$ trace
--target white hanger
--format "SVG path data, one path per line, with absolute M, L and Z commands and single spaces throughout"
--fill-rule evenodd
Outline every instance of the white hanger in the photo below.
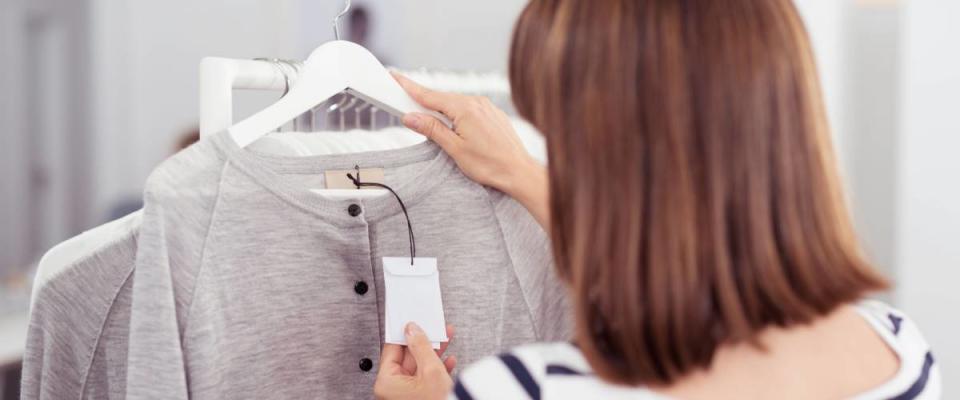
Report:
M 304 64 L 301 75 L 288 93 L 274 104 L 227 129 L 231 136 L 240 147 L 244 147 L 342 92 L 346 92 L 396 116 L 411 112 L 430 113 L 451 127 L 450 121 L 440 114 L 425 109 L 409 96 L 371 52 L 360 45 L 339 39 L 338 25 L 339 19 L 351 6 L 348 0 L 345 9 L 334 20 L 334 29 L 338 40 L 323 44 L 314 50 Z
M 111 244 L 129 233 L 139 229 L 142 218 L 142 209 L 120 218 L 91 229 L 58 244 L 47 251 L 39 260 L 31 294 L 31 308 L 35 301 L 38 293 L 49 282 L 59 275 L 76 266 L 78 261 L 93 254 L 103 246 Z

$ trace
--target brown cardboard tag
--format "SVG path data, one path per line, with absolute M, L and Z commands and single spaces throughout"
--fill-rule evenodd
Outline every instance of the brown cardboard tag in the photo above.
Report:
M 348 172 L 356 176 L 358 172 L 355 168 L 350 170 L 329 170 L 324 172 L 325 176 L 325 185 L 326 189 L 357 189 L 356 185 L 347 177 Z M 362 182 L 379 183 L 384 185 L 384 172 L 383 168 L 367 168 L 363 169 L 359 169 L 359 179 Z M 362 187 L 359 189 L 372 189 L 376 190 L 381 188 L 375 187 Z

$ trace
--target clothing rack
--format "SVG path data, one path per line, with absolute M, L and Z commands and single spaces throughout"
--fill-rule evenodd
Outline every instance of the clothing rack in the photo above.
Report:
M 233 124 L 233 89 L 285 91 L 295 83 L 300 62 L 274 59 L 235 59 L 216 57 L 206 57 L 200 63 L 200 136 L 206 137 L 228 128 Z M 428 87 L 438 90 L 485 96 L 509 113 L 513 113 L 510 97 L 509 82 L 503 74 L 490 72 L 435 70 L 422 68 L 414 70 L 395 70 Z M 343 105 L 354 105 L 348 97 L 333 100 L 329 107 L 320 107 L 312 114 L 297 118 L 313 125 L 313 121 L 322 120 L 329 127 L 330 111 L 340 110 L 339 128 L 344 128 Z M 370 128 L 399 125 L 399 121 L 386 115 L 378 115 L 372 107 L 360 108 L 372 116 L 365 118 Z M 353 110 L 357 121 L 352 127 L 360 125 L 360 111 Z

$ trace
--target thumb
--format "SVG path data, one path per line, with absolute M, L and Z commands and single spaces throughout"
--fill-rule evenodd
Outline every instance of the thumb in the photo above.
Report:
M 410 322 L 405 326 L 405 336 L 408 347 L 416 362 L 418 371 L 434 369 L 438 366 L 442 367 L 442 363 L 433 348 L 425 333 L 417 324 Z
M 439 120 L 431 115 L 419 113 L 408 113 L 402 117 L 402 123 L 407 127 L 425 136 L 436 143 L 448 153 L 462 140 L 459 135 L 450 129 Z

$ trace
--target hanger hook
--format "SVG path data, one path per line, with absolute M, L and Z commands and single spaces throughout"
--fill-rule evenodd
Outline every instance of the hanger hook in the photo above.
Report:
M 283 73 L 285 78 L 285 82 L 286 88 L 284 94 L 285 96 L 291 88 L 291 74 L 295 78 L 299 77 L 301 66 L 302 68 L 302 63 L 298 61 L 286 59 L 279 59 L 278 62 L 284 65 L 287 65 L 290 69 L 290 75 L 288 75 L 287 70 L 283 68 Z
M 343 10 L 333 18 L 333 26 L 336 40 L 340 40 L 340 31 L 339 27 L 340 23 L 340 18 L 346 14 L 349 10 L 351 6 L 351 0 L 345 0 L 345 6 Z

